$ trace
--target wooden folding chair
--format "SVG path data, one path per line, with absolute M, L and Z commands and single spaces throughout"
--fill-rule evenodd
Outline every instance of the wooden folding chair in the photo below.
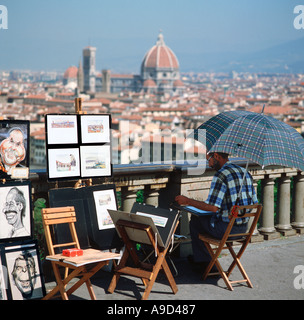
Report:
M 227 229 L 222 239 L 217 239 L 209 235 L 203 234 L 199 234 L 199 239 L 203 241 L 207 248 L 210 254 L 212 259 L 210 262 L 203 275 L 203 280 L 205 280 L 208 275 L 214 275 L 214 273 L 209 273 L 214 265 L 216 266 L 220 274 L 228 288 L 232 291 L 233 289 L 232 284 L 246 282 L 249 287 L 252 288 L 252 284 L 240 261 L 240 259 L 249 243 L 256 226 L 262 210 L 262 205 L 256 204 L 257 205 L 240 206 L 236 206 L 232 209 L 229 217 L 230 219 Z M 236 234 L 231 234 L 231 230 L 234 224 L 236 218 L 253 218 L 252 224 L 247 232 Z M 224 271 L 218 260 L 219 257 L 223 249 L 228 249 L 233 259 L 233 260 L 227 272 Z M 236 265 L 238 267 L 244 279 L 240 280 L 230 281 L 229 278 Z M 242 243 L 237 255 L 233 249 L 234 241 L 236 243 Z
M 115 269 L 114 275 L 108 289 L 108 293 L 113 293 L 121 275 L 127 275 L 139 278 L 141 279 L 146 288 L 142 296 L 142 300 L 147 300 L 160 270 L 163 270 L 173 293 L 176 294 L 178 289 L 170 269 L 166 261 L 166 256 L 169 246 L 165 248 L 160 247 L 156 242 L 155 234 L 150 226 L 139 223 L 131 222 L 123 220 L 119 220 L 116 225 L 116 227 L 125 244 L 125 250 L 119 264 Z M 142 237 L 148 239 L 148 241 L 154 249 L 157 257 L 156 262 L 153 264 L 145 263 L 140 260 L 136 252 L 135 243 L 141 243 L 141 241 L 133 241 L 129 236 L 128 229 L 133 231 L 132 233 L 135 238 L 138 231 L 140 235 L 139 239 Z M 128 260 L 129 256 L 133 262 L 134 266 L 128 266 Z M 175 232 L 178 222 L 175 227 Z
M 42 209 L 42 213 L 43 223 L 48 249 L 50 255 L 46 257 L 46 260 L 50 260 L 52 265 L 57 284 L 57 286 L 46 295 L 42 300 L 47 300 L 53 297 L 56 293 L 60 292 L 62 299 L 67 300 L 69 296 L 85 282 L 92 300 L 97 300 L 90 281 L 90 278 L 104 266 L 108 264 L 110 260 L 117 259 L 121 259 L 119 254 L 92 249 L 85 249 L 82 256 L 70 257 L 65 256 L 61 253 L 56 254 L 55 249 L 75 248 L 80 249 L 79 243 L 75 227 L 76 216 L 74 207 L 59 207 L 57 208 L 46 208 Z M 50 228 L 60 224 L 68 224 L 72 240 L 71 242 L 60 243 L 54 244 L 55 232 L 55 228 Z M 74 277 L 80 277 L 79 279 L 70 289 L 66 290 L 68 284 Z M 65 269 L 64 277 L 62 280 L 59 267 L 64 267 Z M 69 275 L 69 269 L 73 270 Z

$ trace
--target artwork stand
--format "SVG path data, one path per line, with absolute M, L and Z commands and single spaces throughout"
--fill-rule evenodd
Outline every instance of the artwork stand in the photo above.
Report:
M 163 270 L 165 274 L 173 293 L 176 294 L 178 289 L 170 269 L 166 261 L 166 255 L 170 245 L 166 248 L 160 246 L 157 242 L 157 236 L 154 231 L 155 230 L 155 226 L 152 220 L 150 225 L 120 219 L 116 223 L 116 228 L 122 239 L 125 245 L 125 250 L 119 264 L 115 269 L 113 278 L 108 289 L 108 293 L 113 293 L 121 275 L 130 275 L 141 279 L 146 288 L 142 296 L 142 300 L 147 300 L 160 270 Z M 157 258 L 154 264 L 142 263 L 136 253 L 135 243 L 149 243 L 154 248 Z M 127 266 L 129 256 L 131 258 L 135 266 Z M 177 221 L 174 231 L 176 230 L 178 223 Z
M 82 98 L 75 98 L 75 112 L 78 114 L 87 114 L 87 112 L 82 111 Z M 78 188 L 88 186 L 92 186 L 92 179 L 88 179 L 84 181 L 81 179 L 79 179 L 75 184 L 75 186 L 73 187 Z

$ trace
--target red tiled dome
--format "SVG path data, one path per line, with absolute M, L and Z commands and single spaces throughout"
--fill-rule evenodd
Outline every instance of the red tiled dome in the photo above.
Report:
M 178 69 L 179 67 L 178 59 L 170 48 L 166 46 L 164 42 L 163 35 L 160 33 L 157 40 L 156 45 L 151 48 L 146 54 L 143 61 L 142 66 L 142 67 L 146 68 L 167 69 Z
M 63 78 L 66 79 L 75 79 L 77 78 L 78 68 L 74 66 L 72 66 L 68 68 L 65 72 Z
M 156 82 L 151 79 L 147 79 L 149 80 L 145 80 L 143 84 L 143 87 L 157 87 Z

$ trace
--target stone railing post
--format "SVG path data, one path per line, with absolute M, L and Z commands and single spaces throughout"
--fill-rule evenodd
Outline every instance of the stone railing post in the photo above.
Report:
M 128 187 L 121 187 L 121 200 L 122 210 L 128 212 L 130 212 L 133 206 L 133 205 L 136 201 L 137 196 L 136 192 L 140 189 L 136 189 Z
M 265 176 L 265 177 L 262 181 L 262 201 L 263 205 L 262 216 L 262 227 L 258 230 L 264 235 L 264 239 L 277 238 L 279 235 L 274 227 L 274 179 L 269 177 L 270 176 Z
M 166 188 L 166 184 L 157 184 L 155 185 L 146 185 L 144 188 L 144 202 L 147 204 L 152 205 L 156 207 L 160 205 L 159 202 L 160 194 L 160 190 L 164 188 L 164 189 Z
M 299 173 L 298 175 L 294 177 L 294 194 L 293 192 L 294 199 L 294 203 L 293 201 L 294 207 L 294 222 L 292 223 L 292 227 L 296 229 L 298 233 L 304 233 L 304 177 L 303 173 Z
M 290 193 L 290 184 L 291 182 L 290 177 L 285 174 L 281 174 L 283 175 L 279 178 L 278 192 L 277 194 L 278 202 L 277 200 L 278 206 L 278 223 L 275 227 L 281 234 L 285 236 L 288 235 L 292 235 L 296 233 L 296 231 L 292 229 L 290 222 L 290 212 L 291 214 L 290 203 L 291 196 Z

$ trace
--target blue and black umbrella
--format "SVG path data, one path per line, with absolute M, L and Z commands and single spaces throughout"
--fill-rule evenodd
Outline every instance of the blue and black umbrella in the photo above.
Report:
M 257 113 L 246 111 L 231 111 L 221 113 L 213 117 L 194 130 L 194 139 L 202 142 L 206 133 L 206 147 L 209 153 L 216 152 L 221 152 L 246 159 L 259 164 L 263 167 L 271 165 L 277 165 L 294 168 L 304 171 L 304 138 L 293 128 L 287 124 L 269 116 L 267 116 L 263 113 Z

